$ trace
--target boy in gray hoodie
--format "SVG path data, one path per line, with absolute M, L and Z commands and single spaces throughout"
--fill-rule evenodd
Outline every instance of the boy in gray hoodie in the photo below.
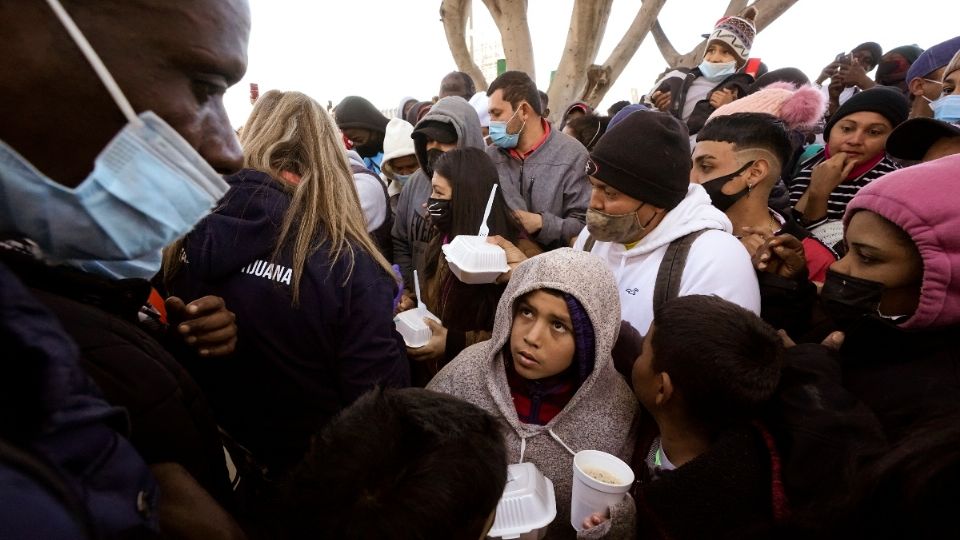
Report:
M 601 260 L 584 252 L 563 248 L 531 258 L 517 267 L 499 303 L 491 340 L 470 346 L 435 376 L 427 388 L 459 397 L 484 409 L 499 419 L 507 442 L 509 461 L 518 463 L 530 460 L 554 483 L 558 514 L 548 531 L 549 538 L 573 538 L 577 535 L 569 522 L 571 501 L 573 453 L 589 448 L 610 453 L 629 463 L 632 453 L 638 407 L 630 388 L 612 365 L 611 350 L 620 330 L 619 300 L 613 275 Z

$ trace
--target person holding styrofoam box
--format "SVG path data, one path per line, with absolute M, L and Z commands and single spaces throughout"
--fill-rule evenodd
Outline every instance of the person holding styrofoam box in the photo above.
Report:
M 397 316 L 421 329 L 418 334 L 426 336 L 426 340 L 407 341 L 407 354 L 412 360 L 412 378 L 415 385 L 423 386 L 445 365 L 467 346 L 488 338 L 493 327 L 495 309 L 505 286 L 494 282 L 507 268 L 505 253 L 501 247 L 484 242 L 487 234 L 500 235 L 517 240 L 518 228 L 509 215 L 498 185 L 497 172 L 489 157 L 481 150 L 473 148 L 461 148 L 447 151 L 435 163 L 430 197 L 427 203 L 428 218 L 434 234 L 426 249 L 424 268 L 419 273 L 418 285 L 422 285 L 417 309 L 425 309 L 434 317 L 419 317 L 423 324 L 418 324 L 417 317 L 406 312 Z
M 546 531 L 546 538 L 576 538 L 577 530 L 572 526 L 571 501 L 582 493 L 585 502 L 596 486 L 588 486 L 587 492 L 575 487 L 575 454 L 610 456 L 583 464 L 580 471 L 620 492 L 614 498 L 597 498 L 601 505 L 589 506 L 583 515 L 603 510 L 625 498 L 632 479 L 627 474 L 636 438 L 637 401 L 613 365 L 611 351 L 620 330 L 619 299 L 613 274 L 601 259 L 582 251 L 564 248 L 530 258 L 516 267 L 498 304 L 491 339 L 467 347 L 431 381 L 427 388 L 453 395 L 479 406 L 501 419 L 511 463 L 531 463 L 554 485 L 556 514 Z M 617 461 L 624 465 L 625 471 L 609 465 Z M 532 520 L 529 525 L 542 526 Z

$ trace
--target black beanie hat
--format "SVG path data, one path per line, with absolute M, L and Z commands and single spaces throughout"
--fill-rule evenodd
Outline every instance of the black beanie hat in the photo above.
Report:
M 913 64 L 925 50 L 916 45 L 905 45 L 890 50 L 887 54 L 895 53 L 899 54 L 905 58 L 909 64 Z
M 825 125 L 824 132 L 824 139 L 829 140 L 830 132 L 833 126 L 844 117 L 857 112 L 868 111 L 877 113 L 886 118 L 894 129 L 906 120 L 909 113 L 909 105 L 906 99 L 899 90 L 893 87 L 877 86 L 856 94 L 839 107 L 836 112 Z
M 871 56 L 873 57 L 874 65 L 878 64 L 880 60 L 883 55 L 883 51 L 880 45 L 874 42 L 864 42 L 857 46 L 852 49 L 851 53 L 862 50 L 870 52 Z
M 389 121 L 374 105 L 364 98 L 357 96 L 348 96 L 337 105 L 334 112 L 337 126 L 341 129 L 360 128 L 382 133 L 385 133 L 386 126 Z
M 692 165 L 688 130 L 681 122 L 668 113 L 650 111 L 639 114 L 630 114 L 603 135 L 591 152 L 587 167 L 587 174 L 631 197 L 645 203 L 668 210 L 677 206 L 685 197 L 690 183 L 689 178 Z

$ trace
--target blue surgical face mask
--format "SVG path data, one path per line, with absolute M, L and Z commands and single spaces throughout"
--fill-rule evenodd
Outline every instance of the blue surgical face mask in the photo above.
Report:
M 493 145 L 503 149 L 511 149 L 516 147 L 519 141 L 519 137 L 525 126 L 525 120 L 521 127 L 517 133 L 511 134 L 507 133 L 507 125 L 519 113 L 520 109 L 518 108 L 508 121 L 491 121 L 489 128 L 489 137 Z
M 74 264 L 98 261 L 138 261 L 159 267 L 157 256 L 164 246 L 190 231 L 197 222 L 209 213 L 229 187 L 186 140 L 157 115 L 149 111 L 137 115 L 100 59 L 57 0 L 47 0 L 127 118 L 128 123 L 95 159 L 93 170 L 87 178 L 74 188 L 68 188 L 47 177 L 7 144 L 0 140 L 0 231 L 19 233 L 35 241 L 47 256 L 57 261 L 69 260 Z
M 736 62 L 734 61 L 719 63 L 710 62 L 704 59 L 698 67 L 703 77 L 704 78 L 711 82 L 719 82 L 736 72 Z
M 67 261 L 71 265 L 77 267 L 87 272 L 111 279 L 123 279 L 136 278 L 150 280 L 158 273 L 162 264 L 162 251 L 156 251 L 134 260 L 124 261 Z
M 930 103 L 930 107 L 934 114 L 934 118 L 941 121 L 953 123 L 960 122 L 960 95 L 954 94 L 942 97 Z

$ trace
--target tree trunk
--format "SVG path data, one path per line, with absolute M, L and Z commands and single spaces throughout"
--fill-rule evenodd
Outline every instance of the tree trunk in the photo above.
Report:
M 596 57 L 607 25 L 613 0 L 575 0 L 565 47 L 556 75 L 549 88 L 548 94 L 552 112 L 549 119 L 556 121 L 560 119 L 566 107 L 581 96 L 587 81 L 587 70 Z
M 591 66 L 590 71 L 593 75 L 591 84 L 586 88 L 582 97 L 592 108 L 597 106 L 620 75 L 634 55 L 655 22 L 666 0 L 648 0 L 643 3 L 631 25 L 602 66 Z
M 533 49 L 527 17 L 527 0 L 482 0 L 491 14 L 500 33 L 508 70 L 513 70 L 525 72 L 535 80 L 534 58 Z
M 600 65 L 594 64 L 605 30 L 613 0 L 575 0 L 565 48 L 556 76 L 548 92 L 552 106 L 551 120 L 556 120 L 570 103 L 579 97 L 595 108 L 616 81 L 639 47 L 647 33 L 652 33 L 659 50 L 670 68 L 695 66 L 700 60 L 706 47 L 706 39 L 686 54 L 679 53 L 668 39 L 657 18 L 666 0 L 644 0 L 633 22 L 605 62 Z M 500 32 L 508 69 L 525 72 L 535 79 L 533 50 L 527 17 L 527 0 L 482 0 Z M 466 21 L 469 13 L 470 0 L 441 0 L 441 17 L 450 49 L 459 69 L 471 75 L 478 88 L 486 88 L 487 84 L 480 70 L 471 57 L 465 38 Z M 758 34 L 799 0 L 755 0 L 752 5 L 758 9 L 757 28 Z M 724 16 L 736 15 L 746 8 L 750 0 L 729 0 Z
M 447 41 L 458 70 L 467 73 L 473 80 L 478 91 L 486 90 L 488 84 L 481 70 L 474 61 L 466 42 L 466 23 L 470 13 L 471 0 L 443 0 L 440 9 L 440 15 L 444 28 Z

